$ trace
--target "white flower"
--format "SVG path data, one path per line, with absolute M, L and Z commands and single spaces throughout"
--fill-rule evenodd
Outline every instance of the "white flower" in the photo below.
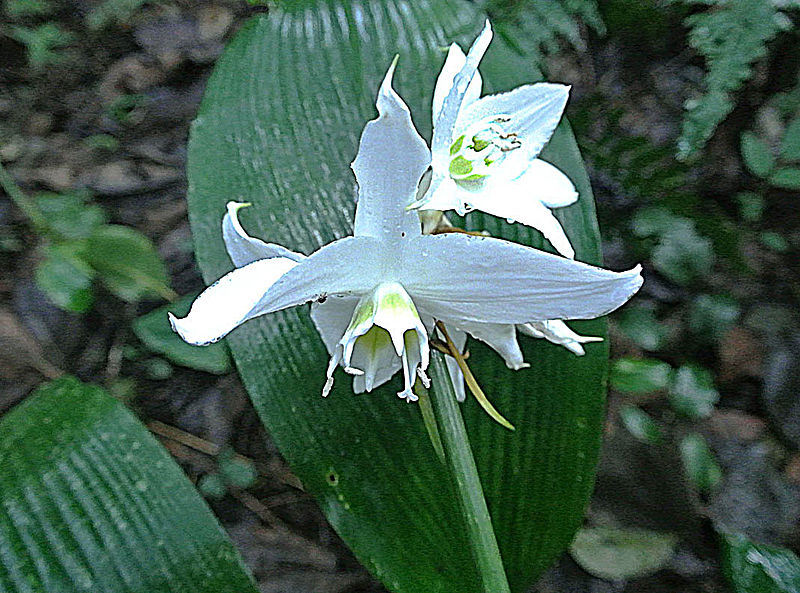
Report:
M 407 209 L 415 196 L 419 181 L 430 162 L 430 152 L 413 126 L 407 106 L 391 87 L 394 66 L 390 67 L 377 98 L 378 119 L 368 122 L 362 134 L 358 155 L 352 165 L 359 188 L 353 235 L 325 246 L 308 257 L 248 236 L 238 222 L 237 213 L 242 204 L 229 203 L 222 225 L 225 244 L 236 268 L 199 295 L 186 318 L 169 317 L 173 327 L 188 343 L 201 344 L 213 343 L 250 318 L 313 301 L 311 314 L 331 357 L 323 394 L 328 394 L 337 364 L 354 375 L 354 391 L 372 390 L 402 368 L 405 381 L 399 396 L 410 401 L 417 399 L 412 390 L 416 375 L 423 377 L 429 361 L 429 337 L 435 319 L 475 335 L 516 361 L 516 352 L 506 352 L 508 327 L 534 319 L 593 318 L 608 313 L 626 302 L 641 284 L 640 267 L 619 274 L 502 240 L 458 234 L 422 235 L 418 214 Z
M 573 259 L 574 251 L 562 227 L 549 208 L 568 206 L 577 200 L 578 195 L 570 179 L 557 168 L 537 157 L 555 130 L 567 101 L 570 87 L 558 84 L 540 83 L 521 86 L 509 92 L 481 97 L 482 80 L 477 67 L 493 36 L 488 20 L 485 27 L 465 56 L 457 44 L 451 45 L 444 65 L 436 83 L 433 100 L 432 168 L 430 186 L 425 194 L 410 207 L 425 210 L 455 210 L 462 215 L 474 209 L 528 225 L 540 231 L 560 254 Z

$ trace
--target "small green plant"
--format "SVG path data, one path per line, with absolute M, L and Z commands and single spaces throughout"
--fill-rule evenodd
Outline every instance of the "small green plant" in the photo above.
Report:
M 54 23 L 49 22 L 35 27 L 13 26 L 8 29 L 8 35 L 26 46 L 28 62 L 33 69 L 40 70 L 50 66 L 64 62 L 66 58 L 61 49 L 71 44 L 77 38 L 74 34 L 64 30 Z
M 29 196 L 20 189 L 5 169 L 0 166 L 0 184 L 12 200 L 28 218 L 41 240 L 39 248 L 41 256 L 34 275 L 39 287 L 55 305 L 67 311 L 84 312 L 90 309 L 94 301 L 93 284 L 98 279 L 112 293 L 123 300 L 134 302 L 146 297 L 161 297 L 172 301 L 177 295 L 169 288 L 166 268 L 150 239 L 135 229 L 125 226 L 108 224 L 103 209 L 90 202 L 88 193 L 75 192 L 58 194 L 42 192 Z

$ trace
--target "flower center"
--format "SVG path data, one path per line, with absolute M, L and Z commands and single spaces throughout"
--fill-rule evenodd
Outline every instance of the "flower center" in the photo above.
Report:
M 473 124 L 453 142 L 450 148 L 450 161 L 449 170 L 451 178 L 458 181 L 473 181 L 482 179 L 489 175 L 493 169 L 505 159 L 507 153 L 520 147 L 521 143 L 516 134 L 512 132 L 507 132 L 505 126 L 511 119 L 507 116 L 490 116 Z
M 347 372 L 357 376 L 357 380 L 363 380 L 363 388 L 369 392 L 383 373 L 390 371 L 390 375 L 396 371 L 396 357 L 399 357 L 404 376 L 404 388 L 397 396 L 413 402 L 418 398 L 413 392 L 413 385 L 417 374 L 426 381 L 424 372 L 429 363 L 429 351 L 427 331 L 410 296 L 400 284 L 395 282 L 380 283 L 370 294 L 362 296 L 355 308 L 350 323 L 332 356 L 328 370 L 328 380 L 322 394 L 327 395 L 333 383 L 333 371 L 340 362 Z

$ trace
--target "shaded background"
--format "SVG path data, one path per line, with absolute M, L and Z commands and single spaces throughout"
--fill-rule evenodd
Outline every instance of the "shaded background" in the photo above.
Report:
M 676 160 L 686 101 L 700 97 L 706 88 L 706 62 L 691 45 L 686 19 L 707 9 L 662 1 L 613 0 L 600 2 L 561 2 L 563 15 L 545 2 L 497 2 L 496 16 L 520 25 L 514 41 L 538 60 L 550 79 L 574 86 L 567 112 L 592 177 L 608 267 L 620 270 L 639 260 L 645 263 L 647 282 L 634 302 L 612 317 L 612 380 L 604 454 L 586 524 L 622 528 L 637 527 L 678 536 L 666 559 L 637 579 L 604 580 L 590 574 L 567 554 L 532 590 L 539 592 L 725 592 L 714 526 L 740 531 L 759 541 L 800 549 L 800 399 L 800 334 L 797 317 L 800 183 L 774 177 L 779 169 L 793 166 L 782 150 L 800 113 L 798 11 L 786 10 L 784 28 L 770 39 L 745 85 L 731 97 L 734 106 L 705 147 L 686 160 Z M 154 244 L 169 273 L 170 287 L 181 296 L 201 289 L 186 215 L 184 163 L 187 132 L 213 65 L 231 35 L 256 8 L 240 2 L 5 0 L 0 37 L 0 160 L 27 194 L 79 192 L 86 205 L 99 207 L 109 221 L 138 229 Z M 137 337 L 134 320 L 165 303 L 143 293 L 124 300 L 97 281 L 79 300 L 59 300 L 41 267 L 54 243 L 34 233 L 28 220 L 4 195 L 0 201 L 0 411 L 8 410 L 41 382 L 65 372 L 104 386 L 134 409 L 200 486 L 265 591 L 363 592 L 384 590 L 352 558 L 270 444 L 235 374 L 225 372 L 224 351 L 214 374 L 188 368 Z

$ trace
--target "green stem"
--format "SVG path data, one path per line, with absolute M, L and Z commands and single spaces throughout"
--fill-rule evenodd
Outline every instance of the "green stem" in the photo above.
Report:
M 26 195 L 20 188 L 9 173 L 5 169 L 0 161 L 0 184 L 8 196 L 16 205 L 28 218 L 39 233 L 45 232 L 48 227 L 47 222 L 44 216 L 33 199 Z
M 443 356 L 437 352 L 432 353 L 430 370 L 433 383 L 431 399 L 445 453 L 446 463 L 451 474 L 461 508 L 465 516 L 469 539 L 482 582 L 485 593 L 511 593 L 503 564 L 465 427 Z

